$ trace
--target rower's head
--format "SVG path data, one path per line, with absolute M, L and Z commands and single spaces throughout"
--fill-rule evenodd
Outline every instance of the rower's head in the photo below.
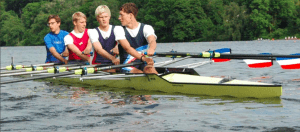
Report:
M 60 18 L 58 15 L 50 15 L 47 20 L 47 27 L 48 25 L 51 31 L 52 32 L 56 34 L 58 34 L 60 30 L 61 19 Z
M 81 12 L 77 12 L 73 14 L 72 17 L 73 23 L 75 27 L 74 26 L 74 30 L 76 30 L 81 33 L 84 32 L 84 31 L 86 27 L 86 21 L 87 19 L 85 14 Z
M 109 7 L 105 5 L 101 5 L 97 7 L 95 11 L 95 15 L 98 22 L 99 22 L 100 26 L 109 26 L 109 22 L 111 17 L 111 13 L 109 8 L 107 8 Z
M 127 26 L 130 22 L 135 21 L 136 21 L 136 17 L 137 17 L 138 10 L 137 6 L 133 3 L 127 3 L 123 4 L 120 8 L 119 14 L 120 14 L 118 19 L 121 21 L 122 26 Z

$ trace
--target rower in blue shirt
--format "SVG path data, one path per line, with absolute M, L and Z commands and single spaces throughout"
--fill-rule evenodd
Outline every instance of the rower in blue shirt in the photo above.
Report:
M 49 27 L 51 31 L 44 37 L 44 41 L 46 46 L 47 55 L 45 63 L 62 63 L 67 64 L 67 60 L 64 58 L 67 57 L 69 55 L 68 50 L 65 45 L 64 41 L 64 37 L 69 34 L 67 31 L 61 30 L 60 29 L 61 20 L 59 16 L 57 15 L 50 15 L 48 18 L 47 22 L 48 22 L 47 24 Z

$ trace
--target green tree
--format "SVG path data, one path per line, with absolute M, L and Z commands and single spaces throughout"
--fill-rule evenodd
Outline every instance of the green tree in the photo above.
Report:
M 33 25 L 34 20 L 39 13 L 40 11 L 41 5 L 45 2 L 35 2 L 33 3 L 28 3 L 22 10 L 23 14 L 21 16 L 22 21 L 25 26 L 25 28 L 29 29 L 31 25 L 32 23 Z
M 5 4 L 4 0 L 0 0 L 0 27 L 2 27 L 2 17 L 1 17 L 4 12 L 5 14 Z M 5 44 L 5 43 L 2 38 L 3 35 L 1 33 L 1 28 L 0 31 L 0 46 L 4 46 Z
M 232 41 L 231 40 L 235 41 L 239 41 L 242 40 L 242 36 L 244 33 L 243 28 L 244 30 L 246 19 L 247 19 L 246 10 L 245 6 L 240 6 L 236 3 L 235 2 L 231 2 L 229 5 L 225 6 L 225 14 L 227 15 L 224 15 L 224 22 L 225 36 L 226 40 Z
M 11 11 L 7 12 L 2 13 L 1 18 L 1 28 L 0 32 L 1 36 L 1 40 L 5 42 L 6 44 L 6 46 L 20 46 L 22 42 L 25 29 L 24 25 L 23 24 L 15 13 Z
M 270 32 L 270 31 L 273 27 L 272 23 L 271 25 L 272 16 L 269 14 L 268 13 L 270 10 L 270 5 L 269 7 L 270 1 L 268 0 L 255 0 L 251 3 L 250 8 L 252 11 L 249 17 L 250 17 L 251 21 L 251 27 L 253 28 L 251 32 L 256 36 L 254 37 L 267 37 Z
M 295 8 L 293 11 L 293 15 L 287 20 L 288 26 L 285 28 L 286 30 L 287 31 L 282 34 L 284 35 L 280 37 L 283 38 L 287 36 L 297 36 L 299 39 L 300 35 L 300 1 L 298 0 L 294 0 L 294 4 Z
M 25 37 L 23 45 L 44 45 L 44 43 L 43 39 L 45 35 L 49 32 L 49 29 L 46 24 L 48 22 L 46 22 L 49 15 L 50 14 L 39 13 L 41 14 L 38 14 L 34 21 L 35 22 L 31 25 L 30 29 L 27 30 L 26 39 Z
M 156 35 L 158 36 L 159 42 L 169 42 L 173 39 L 172 32 L 172 25 L 176 24 L 172 21 L 173 17 L 173 16 L 170 15 L 173 13 L 173 5 L 175 1 L 176 0 L 170 0 L 166 1 L 160 0 L 158 1 L 154 0 L 150 0 L 145 7 L 145 9 L 141 11 L 140 12 L 138 15 L 138 21 L 143 22 L 147 24 L 149 24 L 153 26 L 155 30 Z M 145 14 L 144 17 L 140 18 L 139 15 L 142 15 L 140 14 Z
M 295 10 L 295 3 L 293 1 L 289 0 L 271 0 L 270 3 L 270 10 L 269 14 L 272 16 L 272 20 L 271 22 L 275 29 L 278 28 L 286 28 L 288 26 L 288 22 L 290 18 L 293 18 Z M 271 28 L 271 32 L 273 31 Z
M 224 40 L 224 35 L 223 37 L 224 29 L 223 18 L 225 14 L 224 9 L 224 7 L 223 0 L 205 0 L 207 1 L 203 1 L 202 7 L 208 18 L 212 21 L 213 25 L 213 29 L 212 27 L 211 31 L 214 37 L 213 40 Z
M 212 34 L 210 30 L 213 26 L 211 21 L 206 15 L 203 10 L 201 6 L 201 2 L 197 0 L 170 0 L 166 1 L 162 0 L 156 1 L 158 0 L 150 0 L 148 4 L 145 6 L 145 14 L 144 18 L 140 21 L 145 22 L 153 26 L 155 29 L 160 41 L 165 42 L 193 41 L 212 40 Z
M 51 0 L 5 0 L 6 5 L 6 9 L 4 10 L 8 11 L 11 10 L 18 14 L 18 16 L 21 16 L 22 12 L 22 8 L 24 7 L 29 3 L 35 2 L 46 1 L 53 1 Z

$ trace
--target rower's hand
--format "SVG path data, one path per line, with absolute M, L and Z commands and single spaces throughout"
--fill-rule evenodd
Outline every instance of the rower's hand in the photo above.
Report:
M 67 60 L 64 60 L 64 63 L 65 65 L 69 63 L 68 62 Z
M 90 55 L 92 49 L 88 48 L 87 48 L 82 52 L 86 55 Z
M 113 60 L 112 59 L 112 63 L 115 65 L 119 65 L 120 64 L 120 60 L 116 58 Z
M 152 58 L 150 58 L 142 57 L 142 61 L 146 62 L 147 64 L 148 65 L 153 66 L 154 64 L 154 62 Z
M 68 57 L 69 56 L 69 52 L 64 52 L 60 55 L 63 57 Z
M 113 48 L 110 52 L 111 52 L 115 55 L 119 55 L 119 51 L 117 46 Z
M 152 49 L 148 49 L 147 52 L 148 57 L 149 56 L 153 56 L 155 52 L 156 51 Z

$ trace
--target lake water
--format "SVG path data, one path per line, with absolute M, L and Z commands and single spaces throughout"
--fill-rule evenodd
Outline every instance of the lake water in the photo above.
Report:
M 260 81 L 283 85 L 282 97 L 274 99 L 244 99 L 190 95 L 180 95 L 156 92 L 138 91 L 127 89 L 99 88 L 84 86 L 73 86 L 72 84 L 58 85 L 46 82 L 29 81 L 11 84 L 1 85 L 1 131 L 73 131 L 187 131 L 291 131 L 300 131 L 300 70 L 282 70 L 276 61 L 271 68 L 251 69 L 241 60 L 232 60 L 229 62 L 208 64 L 194 69 L 200 74 L 204 76 L 226 76 L 236 78 L 241 80 Z M 285 54 L 300 53 L 300 41 L 288 40 L 290 41 L 281 40 L 279 41 L 250 41 L 228 42 L 207 42 L 185 43 L 168 43 L 158 44 L 157 49 L 158 52 L 174 50 L 179 52 L 182 51 L 201 52 L 210 49 L 231 48 L 233 53 L 246 53 L 253 54 L 264 53 Z M 46 51 L 44 46 L 39 46 L 35 47 L 1 47 L 1 68 L 11 64 L 11 57 L 14 57 L 14 64 L 20 64 L 27 65 L 44 63 L 46 56 Z M 206 59 L 188 59 L 169 66 L 173 66 L 204 61 Z M 170 60 L 167 58 L 155 58 L 155 62 Z M 11 77 L 1 78 L 1 81 L 16 79 Z

